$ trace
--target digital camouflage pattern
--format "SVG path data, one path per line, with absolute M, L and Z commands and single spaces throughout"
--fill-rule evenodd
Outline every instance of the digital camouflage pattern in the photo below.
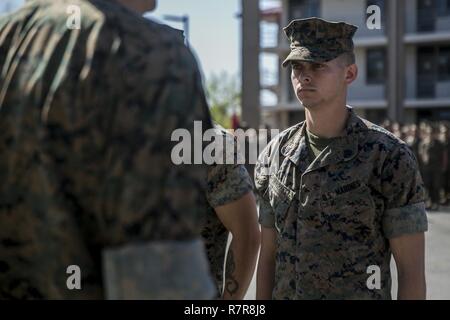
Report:
M 201 238 L 190 241 L 153 241 L 141 244 L 133 244 L 113 250 L 104 250 L 103 255 L 106 293 L 107 299 L 134 300 L 200 300 L 211 299 L 216 296 L 216 288 L 214 282 L 207 276 L 211 272 Z M 141 281 L 128 281 L 131 279 L 138 279 Z
M 223 225 L 216 214 L 214 208 L 228 204 L 238 200 L 249 192 L 253 190 L 252 180 L 243 164 L 233 164 L 216 164 L 210 165 L 208 169 L 207 188 L 208 211 L 203 227 L 202 234 L 212 274 L 216 284 L 219 297 L 223 291 L 224 273 L 224 263 L 229 232 Z M 235 140 L 231 134 L 222 129 L 216 128 L 217 135 L 223 135 L 224 139 Z M 234 153 L 234 159 L 238 160 L 238 154 Z
M 203 121 L 203 130 L 212 127 L 197 65 L 193 56 L 185 46 L 179 32 L 141 17 L 112 1 L 92 0 L 28 1 L 18 12 L 0 17 L 0 179 L 0 298 L 104 298 L 101 282 L 101 253 L 104 248 L 113 248 L 136 242 L 174 240 L 191 240 L 200 236 L 200 221 L 206 213 L 206 165 L 174 166 L 171 160 L 171 151 L 176 142 L 171 142 L 171 134 L 175 128 L 186 128 L 193 134 L 194 120 Z M 68 290 L 66 268 L 70 265 L 78 265 L 82 273 L 82 290 Z M 80 30 L 69 30 L 66 26 L 68 4 L 80 6 L 82 16 Z
M 298 19 L 292 21 L 283 29 L 290 42 L 290 46 L 291 52 L 284 61 L 282 66 L 286 67 L 290 61 L 305 61 L 321 63 L 329 61 L 334 59 L 346 52 L 352 52 L 354 47 L 352 39 L 358 27 L 342 22 L 331 22 L 318 18 L 309 18 L 305 19 Z
M 260 222 L 262 226 L 277 229 L 277 244 L 274 299 L 391 299 L 390 250 L 388 239 L 405 234 L 427 231 L 427 219 L 424 207 L 424 188 L 415 157 L 406 144 L 387 131 L 359 117 L 349 108 L 349 117 L 344 135 L 335 139 L 313 160 L 305 142 L 305 121 L 284 131 L 268 145 L 261 155 L 256 166 L 255 183 L 260 199 Z M 371 274 L 366 271 L 370 265 L 380 266 L 381 275 L 381 288 L 370 290 L 365 283 Z M 279 167 L 269 158 L 279 152 Z M 273 174 L 268 175 L 266 169 L 274 168 Z

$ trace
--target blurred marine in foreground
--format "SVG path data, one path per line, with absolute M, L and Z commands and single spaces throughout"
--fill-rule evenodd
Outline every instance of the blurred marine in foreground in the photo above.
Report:
M 0 17 L 0 181 L 0 298 L 96 299 L 101 298 L 200 299 L 212 298 L 216 294 L 200 235 L 200 217 L 206 214 L 206 191 L 207 167 L 202 165 L 174 165 L 171 160 L 171 133 L 178 128 L 186 128 L 192 133 L 194 120 L 202 121 L 204 131 L 212 127 L 197 66 L 193 56 L 185 46 L 180 32 L 140 17 L 142 12 L 154 9 L 155 3 L 150 0 L 118 1 L 113 0 L 31 0 L 15 13 Z M 76 6 L 81 14 L 80 28 L 68 28 L 68 6 Z M 73 288 L 70 270 L 79 271 L 81 287 Z

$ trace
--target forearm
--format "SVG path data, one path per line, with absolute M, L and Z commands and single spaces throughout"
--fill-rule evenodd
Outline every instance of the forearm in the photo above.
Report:
M 264 255 L 260 255 L 258 264 L 257 275 L 257 281 L 256 300 L 268 300 L 272 299 L 272 294 L 274 286 L 275 270 L 275 260 L 270 257 L 265 257 Z
M 408 234 L 391 239 L 390 240 L 391 249 L 397 266 L 398 274 L 398 291 L 397 300 L 419 300 L 426 299 L 425 261 L 425 242 L 424 233 L 417 233 L 415 234 Z
M 224 290 L 223 299 L 229 300 L 230 299 L 243 299 L 247 291 L 253 275 L 255 268 L 259 245 L 258 238 L 254 239 L 238 239 L 238 238 L 231 241 L 227 257 L 225 273 Z
M 399 272 L 398 277 L 398 291 L 397 300 L 426 300 L 426 285 L 425 278 L 424 274 L 417 274 L 419 275 L 411 274 L 406 274 Z

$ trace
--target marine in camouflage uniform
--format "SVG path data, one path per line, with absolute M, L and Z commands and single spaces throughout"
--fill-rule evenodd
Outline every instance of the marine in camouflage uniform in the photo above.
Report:
M 19 11 L 0 17 L 0 154 L 0 282 L 0 298 L 16 298 L 85 299 L 106 297 L 102 283 L 101 255 L 104 250 L 134 244 L 176 241 L 180 243 L 200 238 L 200 221 L 207 212 L 205 198 L 207 165 L 172 165 L 171 151 L 175 143 L 170 140 L 173 129 L 184 128 L 193 133 L 194 120 L 203 121 L 203 130 L 212 127 L 196 61 L 184 44 L 179 32 L 143 18 L 114 1 L 94 0 L 37 0 L 27 2 Z M 81 290 L 68 290 L 66 268 L 70 265 L 78 265 L 81 270 Z M 66 28 L 68 5 L 78 5 L 82 14 L 80 30 Z M 168 280 L 175 275 L 167 273 Z
M 390 250 L 389 239 L 405 234 L 419 233 L 427 230 L 427 220 L 424 206 L 425 192 L 415 157 L 406 144 L 387 131 L 357 116 L 351 108 L 347 108 L 348 116 L 343 134 L 337 137 L 316 157 L 309 150 L 306 122 L 300 123 L 284 131 L 269 144 L 261 154 L 255 170 L 255 183 L 260 199 L 260 222 L 263 227 L 275 230 L 276 243 L 274 288 L 271 294 L 274 299 L 391 299 Z M 333 23 L 315 18 L 294 20 L 285 30 L 291 41 L 291 53 L 283 64 L 296 60 L 316 62 L 329 61 L 353 49 L 352 37 L 357 28 L 344 23 Z M 366 283 L 369 277 L 368 268 L 373 265 L 380 267 L 381 289 L 369 289 Z
M 421 169 L 424 179 L 425 186 L 427 191 L 430 209 L 436 210 L 438 207 L 440 195 L 440 190 L 442 186 L 442 181 L 444 160 L 444 150 L 442 142 L 438 140 L 436 129 L 433 124 L 428 124 L 425 130 L 423 138 L 419 145 L 419 152 Z
M 450 129 L 449 122 L 445 121 L 442 125 L 441 127 L 442 141 L 444 141 L 444 150 L 445 166 L 444 171 L 445 169 L 444 181 L 445 179 L 444 188 L 444 204 L 448 205 L 449 203 L 450 205 Z
M 439 138 L 439 129 L 437 124 L 433 124 L 432 129 L 431 143 L 428 150 L 429 154 L 429 164 L 431 173 L 429 177 L 431 181 L 430 186 L 431 186 L 429 191 L 432 204 L 432 209 L 438 209 L 440 202 L 440 196 L 441 190 L 444 184 L 443 178 L 445 173 L 444 169 L 445 153 L 444 143 Z

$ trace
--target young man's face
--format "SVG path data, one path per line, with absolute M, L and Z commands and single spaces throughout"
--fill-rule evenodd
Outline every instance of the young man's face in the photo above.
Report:
M 291 80 L 294 91 L 299 101 L 307 108 L 311 109 L 321 105 L 325 105 L 338 99 L 345 97 L 347 89 L 347 85 L 351 83 L 356 77 L 357 69 L 355 64 L 347 65 L 345 61 L 341 56 L 325 63 L 318 63 L 299 61 L 292 61 L 291 65 L 292 67 Z

